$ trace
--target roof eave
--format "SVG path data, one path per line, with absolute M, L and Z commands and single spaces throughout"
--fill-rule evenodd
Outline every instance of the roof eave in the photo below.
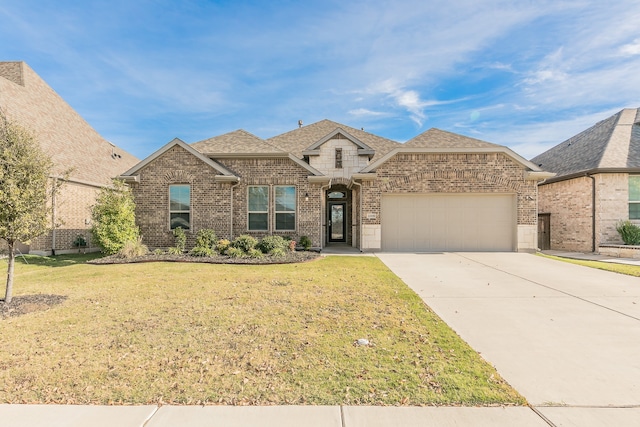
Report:
M 594 168 L 571 173 L 563 175 L 557 175 L 548 179 L 541 183 L 541 185 L 546 184 L 569 180 L 573 179 L 592 175 L 608 173 L 621 173 L 636 174 L 640 174 L 640 167 L 635 167 L 633 168 Z

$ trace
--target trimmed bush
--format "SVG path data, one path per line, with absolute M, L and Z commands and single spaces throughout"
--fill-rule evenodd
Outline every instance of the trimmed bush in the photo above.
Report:
M 305 250 L 309 250 L 311 248 L 312 244 L 312 242 L 310 238 L 306 236 L 301 236 L 299 241 L 300 245 L 304 247 Z
M 226 251 L 226 255 L 230 257 L 231 258 L 241 258 L 246 256 L 245 252 L 241 249 L 234 247 L 229 247 Z
M 219 239 L 215 246 L 215 250 L 219 253 L 221 254 L 225 254 L 228 248 L 230 247 L 231 243 L 229 240 L 225 239 Z
M 195 243 L 195 247 L 214 249 L 216 242 L 216 235 L 214 229 L 202 229 L 197 232 Z
M 173 230 L 173 234 L 175 239 L 175 248 L 180 251 L 180 253 L 184 252 L 185 250 L 187 237 L 184 231 L 181 227 L 177 227 Z
M 214 250 L 208 247 L 203 247 L 197 246 L 192 249 L 189 253 L 190 256 L 199 257 L 212 257 L 214 254 Z
M 233 247 L 241 250 L 245 253 L 248 253 L 250 250 L 255 248 L 258 242 L 255 238 L 249 235 L 241 235 L 234 240 L 232 244 Z
M 254 249 L 251 249 L 247 252 L 247 256 L 250 258 L 260 258 L 264 257 L 264 253 L 260 250 L 256 248 L 252 248 Z
M 284 249 L 288 247 L 288 242 L 283 237 L 276 235 L 270 235 L 272 236 L 267 236 L 263 238 L 257 246 L 258 249 L 265 254 L 271 253 L 274 249 L 279 248 Z
M 270 256 L 277 258 L 281 258 L 286 257 L 286 250 L 281 248 L 275 248 L 270 252 Z
M 118 251 L 117 255 L 122 258 L 129 259 L 145 255 L 149 252 L 148 247 L 142 243 L 142 238 L 139 236 L 136 240 L 132 240 L 125 242 L 122 248 Z
M 632 223 L 628 220 L 621 222 L 617 224 L 616 229 L 620 235 L 624 243 L 628 245 L 640 245 L 640 227 Z

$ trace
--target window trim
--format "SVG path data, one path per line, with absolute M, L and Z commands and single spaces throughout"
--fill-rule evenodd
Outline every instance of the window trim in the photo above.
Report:
M 270 185 L 247 185 L 247 208 L 246 227 L 247 231 L 254 232 L 270 232 L 270 216 L 269 212 L 270 202 Z M 250 210 L 251 204 L 250 202 L 251 188 L 255 188 L 258 187 L 263 187 L 267 188 L 266 194 L 267 196 L 266 211 L 254 211 Z M 251 229 L 250 214 L 267 214 L 267 220 L 266 229 Z
M 168 218 L 168 227 L 171 232 L 178 227 L 172 228 L 171 219 L 171 214 L 183 214 L 185 213 L 189 215 L 188 228 L 183 228 L 183 230 L 188 231 L 192 229 L 192 193 L 191 184 L 185 183 L 178 183 L 174 184 L 170 184 L 168 188 L 168 209 L 169 213 Z M 171 191 L 172 187 L 184 187 L 188 188 L 189 192 L 189 210 L 171 210 Z
M 631 213 L 631 205 L 640 205 L 640 199 L 636 200 L 632 200 L 631 197 L 631 182 L 632 178 L 636 178 L 636 179 L 640 180 L 640 175 L 630 175 L 632 174 L 628 175 L 628 219 L 631 220 L 640 220 L 640 215 L 637 216 L 632 218 Z
M 279 232 L 295 232 L 297 229 L 297 218 L 298 220 L 297 209 L 298 205 L 297 196 L 298 194 L 296 185 L 275 185 L 274 188 L 274 198 L 273 196 L 274 204 L 274 225 L 273 230 Z M 292 211 L 277 211 L 277 188 L 293 188 L 294 194 L 293 200 L 294 202 L 294 206 Z M 294 224 L 293 229 L 277 229 L 277 218 L 278 214 L 294 214 Z

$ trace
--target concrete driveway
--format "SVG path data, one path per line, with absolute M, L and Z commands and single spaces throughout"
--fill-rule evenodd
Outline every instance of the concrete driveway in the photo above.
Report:
M 494 365 L 503 377 L 543 414 L 559 421 L 556 425 L 592 425 L 578 422 L 580 417 L 593 421 L 606 410 L 608 425 L 627 425 L 627 418 L 638 425 L 640 418 L 640 279 L 570 264 L 524 253 L 435 253 L 431 254 L 379 253 L 378 257 L 422 298 L 439 316 L 488 361 Z M 612 423 L 611 412 L 623 417 Z M 612 411 L 604 408 L 625 407 L 624 411 Z

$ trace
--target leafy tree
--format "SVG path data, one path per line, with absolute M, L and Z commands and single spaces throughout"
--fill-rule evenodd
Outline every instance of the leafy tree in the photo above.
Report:
M 10 303 L 12 299 L 13 280 L 16 243 L 21 242 L 27 243 L 32 239 L 46 233 L 49 228 L 49 222 L 52 206 L 47 203 L 49 195 L 54 194 L 59 188 L 58 182 L 50 180 L 54 162 L 41 149 L 34 134 L 14 121 L 8 119 L 0 109 L 0 237 L 8 243 L 8 266 L 5 296 L 4 303 Z
M 127 241 L 137 241 L 139 234 L 139 230 L 135 223 L 135 205 L 131 189 L 121 180 L 113 180 L 113 187 L 108 187 L 102 188 L 98 196 L 96 203 L 92 208 L 92 219 L 93 225 L 91 231 L 94 240 L 101 248 L 103 253 L 110 255 L 114 254 L 121 250 Z

